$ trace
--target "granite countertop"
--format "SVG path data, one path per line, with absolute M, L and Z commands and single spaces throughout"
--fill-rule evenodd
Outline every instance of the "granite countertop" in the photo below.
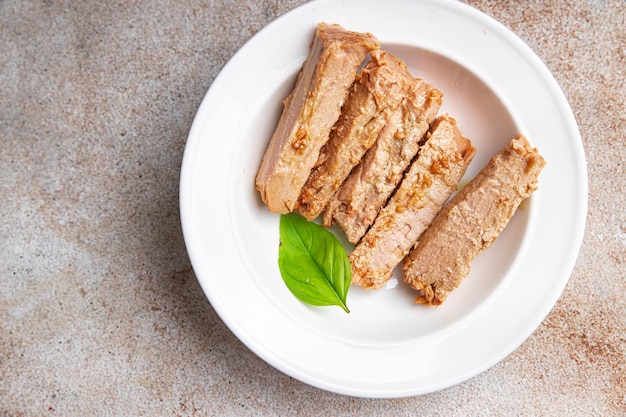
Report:
M 0 299 L 0 416 L 173 416 L 298 416 L 321 415 L 364 416 L 465 416 L 469 415 L 626 416 L 626 107 L 626 3 L 622 0 L 467 1 L 498 20 L 529 44 L 553 73 L 571 105 L 580 128 L 588 162 L 589 206 L 583 245 L 571 278 L 556 306 L 530 338 L 502 362 L 464 383 L 429 395 L 387 400 L 353 398 L 321 391 L 284 375 L 253 354 L 228 330 L 205 297 L 190 266 L 181 232 L 178 204 L 178 184 L 184 145 L 195 113 L 207 89 L 230 57 L 256 32 L 303 1 L 254 0 L 173 2 L 158 0 L 118 2 L 32 0 L 0 0 Z

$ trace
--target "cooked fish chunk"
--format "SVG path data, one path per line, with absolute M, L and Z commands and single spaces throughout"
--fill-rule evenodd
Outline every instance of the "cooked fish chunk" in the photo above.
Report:
M 297 79 L 294 91 L 285 99 L 283 112 L 263 158 L 256 179 L 256 187 L 265 203 L 272 212 L 285 213 L 292 211 L 302 188 L 318 158 L 321 147 L 328 141 L 330 131 L 338 119 L 349 88 L 355 79 L 358 69 L 369 51 L 376 49 L 381 45 L 373 35 L 348 31 L 339 26 L 319 23 L 309 54 Z
M 421 79 L 416 78 L 408 87 L 401 105 L 392 113 L 389 121 L 382 130 L 376 142 L 365 154 L 360 164 L 355 167 L 331 200 L 324 214 L 324 226 L 330 226 L 334 221 L 343 229 L 349 241 L 356 244 L 367 231 L 383 206 L 402 178 L 403 174 L 418 151 L 420 141 L 435 118 L 441 105 L 442 93 Z
M 358 164 L 365 153 L 374 143 L 383 127 L 388 123 L 392 113 L 399 105 L 409 84 L 413 82 L 413 78 L 404 63 L 395 56 L 380 50 L 371 52 L 372 59 L 358 75 L 343 106 L 341 116 L 332 131 L 328 142 L 322 147 L 318 160 L 302 190 L 296 208 L 307 220 L 313 220 L 326 208 L 327 204 L 353 168 Z
M 532 148 L 525 137 L 521 135 L 514 139 L 485 166 L 437 215 L 430 226 L 422 235 L 403 263 L 404 280 L 420 293 L 415 302 L 431 305 L 440 305 L 469 273 L 472 260 L 483 250 L 489 247 L 505 227 L 522 201 L 528 197 L 537 187 L 538 176 L 546 163 L 537 150 Z
M 384 286 L 390 278 L 394 269 L 409 252 L 423 232 L 430 224 L 445 202 L 456 189 L 475 153 L 470 141 L 461 134 L 454 119 L 447 115 L 437 117 L 426 137 L 426 141 L 420 148 L 418 155 L 390 200 L 378 215 L 374 223 L 349 257 L 352 267 L 352 283 L 373 289 L 378 289 Z

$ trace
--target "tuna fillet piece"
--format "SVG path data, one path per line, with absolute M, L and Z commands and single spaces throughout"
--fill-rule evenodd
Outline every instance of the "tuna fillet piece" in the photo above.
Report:
M 384 286 L 390 278 L 394 269 L 409 252 L 420 236 L 428 227 L 448 198 L 456 189 L 475 153 L 470 141 L 462 136 L 453 118 L 445 115 L 436 119 L 426 137 L 425 143 L 421 146 L 418 155 L 390 200 L 380 212 L 374 223 L 349 257 L 352 267 L 352 283 L 373 289 L 378 289 Z
M 310 53 L 298 76 L 294 90 L 284 101 L 284 109 L 262 160 L 256 179 L 256 187 L 265 203 L 271 211 L 278 213 L 287 213 L 293 210 L 301 190 L 318 158 L 321 147 L 328 141 L 330 131 L 338 119 L 349 88 L 354 81 L 359 68 L 369 51 L 379 48 L 380 43 L 373 35 L 348 31 L 339 26 L 320 23 L 310 49 Z
M 392 113 L 389 121 L 382 130 L 376 142 L 365 154 L 360 164 L 356 166 L 331 200 L 324 214 L 323 224 L 328 227 L 335 222 L 343 229 L 349 241 L 356 244 L 367 231 L 386 202 L 401 180 L 404 173 L 418 151 L 420 141 L 435 118 L 441 105 L 442 92 L 416 77 L 408 87 L 401 105 Z
M 301 192 L 296 208 L 307 220 L 313 220 L 325 209 L 332 197 L 353 168 L 358 164 L 365 153 L 374 143 L 383 128 L 389 121 L 394 110 L 398 108 L 409 85 L 414 81 L 404 63 L 398 58 L 379 49 L 371 53 L 372 59 L 357 76 L 344 105 L 339 120 L 331 132 L 329 141 L 322 148 L 317 162 Z
M 415 302 L 431 305 L 440 305 L 470 272 L 471 262 L 481 251 L 489 247 L 508 223 L 521 202 L 528 197 L 537 187 L 537 179 L 546 161 L 532 148 L 524 136 L 520 135 L 490 160 L 488 164 L 447 204 L 435 218 L 430 226 L 422 235 L 403 263 L 404 280 L 420 293 Z

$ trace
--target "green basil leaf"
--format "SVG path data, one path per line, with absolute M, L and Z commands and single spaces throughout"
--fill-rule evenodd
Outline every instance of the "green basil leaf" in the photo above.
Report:
M 327 306 L 334 305 L 339 306 L 349 313 L 346 303 L 347 294 L 351 280 L 351 267 L 344 247 L 330 231 L 315 223 L 309 222 L 301 216 L 295 213 L 280 216 L 280 241 L 278 261 L 280 272 L 287 287 L 297 298 L 306 303 L 317 306 Z

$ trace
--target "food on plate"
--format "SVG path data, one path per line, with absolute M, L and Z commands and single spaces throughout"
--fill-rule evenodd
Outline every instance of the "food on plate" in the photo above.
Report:
M 415 81 L 406 66 L 398 57 L 380 50 L 371 51 L 371 61 L 361 70 L 352 86 L 342 109 L 340 117 L 330 135 L 330 139 L 322 148 L 317 162 L 303 188 L 295 208 L 308 220 L 314 220 L 327 207 L 328 203 L 350 172 L 361 160 L 366 151 L 373 145 L 381 131 L 391 120 L 393 113 L 399 106 L 409 85 Z
M 521 135 L 514 139 L 501 151 L 491 159 L 488 163 L 437 215 L 430 226 L 422 235 L 403 263 L 404 280 L 420 293 L 415 302 L 431 305 L 440 305 L 469 273 L 472 260 L 482 251 L 491 245 L 507 224 L 522 201 L 528 197 L 537 187 L 538 176 L 546 162 L 522 135 Z
M 404 96 L 400 106 L 393 110 L 389 121 L 381 131 L 375 143 L 365 154 L 360 163 L 353 170 L 332 198 L 324 214 L 323 224 L 328 227 L 334 222 L 342 228 L 351 243 L 356 244 L 362 237 L 374 221 L 378 213 L 401 180 L 404 172 L 418 151 L 420 141 L 437 115 L 442 102 L 442 92 L 419 78 L 414 78 L 404 91 Z
M 255 178 L 255 183 L 263 201 L 271 211 L 281 214 L 281 235 L 279 253 L 279 269 L 288 288 L 301 300 L 314 305 L 340 305 L 347 313 L 346 298 L 349 285 L 354 284 L 370 289 L 380 289 L 388 282 L 397 266 L 402 265 L 404 281 L 419 292 L 416 303 L 439 306 L 470 272 L 471 262 L 483 250 L 489 247 L 511 219 L 520 203 L 534 191 L 545 161 L 522 134 L 514 139 L 501 151 L 460 191 L 452 197 L 476 152 L 470 140 L 461 133 L 455 118 L 447 114 L 439 116 L 443 95 L 438 88 L 411 74 L 402 59 L 381 49 L 381 44 L 372 34 L 349 31 L 336 24 L 320 23 L 293 90 L 284 101 L 284 108 Z M 328 228 L 336 223 L 355 247 L 349 255 L 333 234 L 311 221 L 323 213 L 322 225 Z
M 338 119 L 349 88 L 355 79 L 358 70 L 368 53 L 380 47 L 380 42 L 371 34 L 348 31 L 340 26 L 320 23 L 317 28 L 308 56 L 298 76 L 294 90 L 284 101 L 284 109 L 261 163 L 255 182 L 263 201 L 271 211 L 278 213 L 287 213 L 293 210 L 301 190 L 318 158 L 320 150 L 328 140 L 331 129 Z
M 352 283 L 371 289 L 379 289 L 387 283 L 394 269 L 409 252 L 423 232 L 430 224 L 445 202 L 456 189 L 475 153 L 475 149 L 469 140 L 463 136 L 457 126 L 455 119 L 446 114 L 437 118 L 428 132 L 416 158 L 405 175 L 398 188 L 376 218 L 372 226 L 349 256 L 352 267 Z

